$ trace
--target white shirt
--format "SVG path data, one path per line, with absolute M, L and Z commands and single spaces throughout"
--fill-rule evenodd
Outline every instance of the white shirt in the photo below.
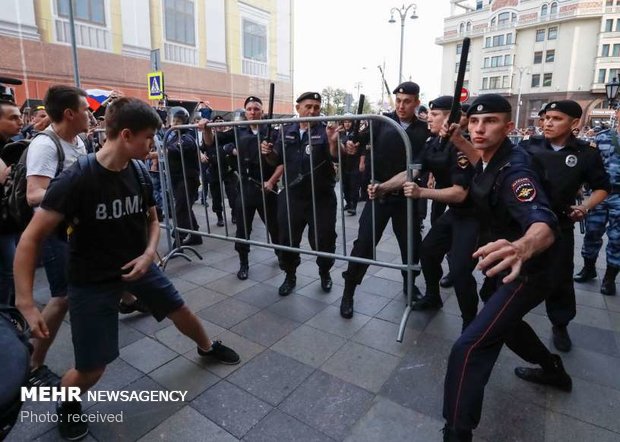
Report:
M 54 178 L 57 170 L 58 160 L 57 149 L 53 140 L 48 135 L 37 135 L 29 145 L 27 156 L 27 176 L 41 176 Z M 61 138 L 60 139 L 65 156 L 63 170 L 69 168 L 79 157 L 87 154 L 85 146 L 81 138 L 76 136 L 76 144 L 70 143 Z M 51 129 L 51 126 L 47 128 Z

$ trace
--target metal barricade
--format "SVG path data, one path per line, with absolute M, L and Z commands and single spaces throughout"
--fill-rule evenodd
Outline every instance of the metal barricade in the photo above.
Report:
M 225 234 L 214 233 L 210 227 L 207 207 L 205 203 L 206 232 L 195 228 L 180 228 L 176 213 L 176 202 L 172 189 L 173 183 L 169 166 L 169 143 L 172 132 L 177 132 L 176 141 L 179 145 L 186 203 L 189 209 L 193 210 L 193 201 L 190 201 L 187 185 L 186 165 L 182 151 L 182 131 L 193 131 L 197 158 L 200 164 L 201 145 L 199 143 L 195 124 L 172 126 L 165 133 L 162 144 L 157 146 L 162 187 L 164 219 L 160 226 L 165 229 L 169 252 L 162 258 L 161 265 L 163 270 L 171 259 L 179 256 L 190 261 L 191 257 L 184 252 L 189 250 L 202 260 L 199 253 L 192 247 L 181 244 L 179 233 L 235 242 L 287 252 L 292 252 L 400 270 L 407 273 L 407 302 L 400 324 L 397 340 L 402 342 L 407 320 L 411 312 L 413 279 L 413 271 L 420 271 L 420 265 L 413 264 L 414 228 L 417 200 L 407 199 L 407 220 L 407 263 L 401 264 L 378 260 L 376 256 L 377 237 L 376 239 L 375 211 L 376 199 L 365 204 L 371 204 L 373 241 L 372 259 L 347 255 L 345 218 L 343 213 L 341 220 L 343 254 L 318 251 L 317 213 L 314 172 L 310 173 L 312 206 L 312 217 L 314 228 L 314 251 L 292 246 L 292 234 L 289 189 L 291 182 L 286 164 L 286 151 L 284 137 L 280 137 L 281 143 L 282 163 L 284 164 L 283 183 L 284 201 L 286 205 L 287 225 L 278 227 L 287 228 L 291 241 L 288 245 L 275 243 L 269 240 L 268 222 L 278 222 L 270 219 L 265 215 L 266 242 L 234 237 L 229 234 L 225 210 Z M 279 125 L 306 122 L 315 124 L 359 120 L 367 120 L 369 124 L 370 140 L 370 172 L 371 182 L 375 183 L 374 148 L 372 141 L 374 133 L 373 125 L 378 122 L 392 127 L 401 135 L 406 152 L 407 178 L 410 182 L 421 166 L 412 162 L 412 146 L 406 133 L 398 123 L 391 119 L 381 115 L 348 115 L 341 116 L 271 119 L 213 123 L 206 124 L 211 129 L 227 126 L 232 126 L 236 146 L 238 147 L 238 127 L 243 126 L 272 124 Z M 225 203 L 221 162 L 223 154 L 216 132 L 214 132 L 215 151 L 218 164 L 218 176 L 223 207 Z M 241 180 L 239 180 L 242 220 L 236 220 L 246 225 L 246 203 Z M 258 158 L 261 158 L 260 130 L 256 135 L 257 140 Z M 261 161 L 259 161 L 261 184 L 266 181 Z M 262 205 L 266 215 L 265 189 L 262 193 Z M 340 188 L 340 210 L 343 212 L 343 192 Z M 338 167 L 338 181 L 342 183 L 342 167 Z M 314 171 L 313 156 L 309 154 L 310 164 L 310 171 Z M 342 154 L 339 140 L 338 159 L 341 165 Z M 242 169 L 239 156 L 237 154 L 237 164 L 240 175 Z M 312 149 L 312 137 L 308 136 L 308 149 Z M 176 243 L 172 243 L 172 235 Z M 245 237 L 248 237 L 246 228 Z

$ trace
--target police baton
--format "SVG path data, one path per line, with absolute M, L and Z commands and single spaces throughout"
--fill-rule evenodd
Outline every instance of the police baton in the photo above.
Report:
M 458 73 L 453 98 L 452 105 L 448 121 L 448 128 L 454 123 L 459 122 L 461 114 L 460 97 L 463 86 L 470 44 L 470 38 L 466 36 L 463 40 L 460 61 Z M 448 143 L 449 135 L 441 139 L 441 147 L 444 147 Z

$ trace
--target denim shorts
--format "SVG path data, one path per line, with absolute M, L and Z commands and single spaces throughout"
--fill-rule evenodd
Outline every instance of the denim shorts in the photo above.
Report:
M 67 292 L 68 280 L 69 244 L 54 233 L 44 241 L 42 249 L 42 259 L 48 281 L 51 297 L 59 297 L 66 296 Z
M 137 281 L 129 282 L 117 281 L 80 285 L 70 284 L 68 292 L 69 308 L 76 369 L 80 371 L 88 371 L 104 367 L 118 357 L 119 353 L 118 342 L 118 307 L 122 293 L 126 291 L 132 294 L 142 301 L 148 308 L 157 321 L 161 321 L 170 314 L 184 305 L 184 301 L 169 280 L 154 263 L 145 275 Z

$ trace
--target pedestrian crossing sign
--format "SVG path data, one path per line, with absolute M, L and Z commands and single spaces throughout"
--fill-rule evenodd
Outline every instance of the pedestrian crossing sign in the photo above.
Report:
M 156 72 L 152 72 L 147 75 L 148 83 L 148 96 L 149 100 L 158 100 L 164 98 L 164 79 L 162 70 Z

